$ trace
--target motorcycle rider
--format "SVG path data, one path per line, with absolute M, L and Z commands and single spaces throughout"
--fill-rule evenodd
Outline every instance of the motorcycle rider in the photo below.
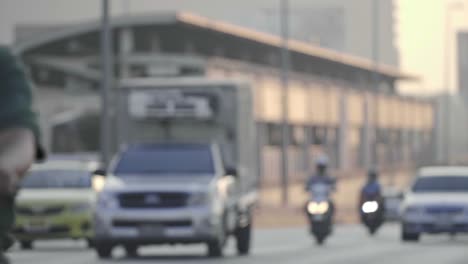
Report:
M 315 160 L 316 166 L 316 172 L 307 180 L 306 187 L 306 191 L 311 191 L 314 184 L 324 184 L 329 186 L 330 193 L 336 190 L 336 179 L 329 175 L 328 171 L 329 161 L 328 157 L 325 155 L 321 155 Z M 333 203 L 330 199 L 329 203 L 330 207 L 330 214 L 333 218 L 335 208 Z
M 36 114 L 33 110 L 32 93 L 32 88 L 24 69 L 19 62 L 17 58 L 8 47 L 0 46 L 0 264 L 5 264 L 10 262 L 4 253 L 15 243 L 10 234 L 11 229 L 14 225 L 15 211 L 15 198 L 21 181 L 27 171 L 34 161 L 34 158 L 40 160 L 44 158 L 44 154 L 39 145 L 40 137 L 38 121 Z
M 377 201 L 379 205 L 380 210 L 378 211 L 382 212 L 385 210 L 382 210 L 384 205 L 383 202 L 382 188 L 378 180 L 378 171 L 374 168 L 373 168 L 368 171 L 368 177 L 367 181 L 363 187 L 361 191 L 360 200 L 360 206 L 362 206 L 366 201 L 373 200 Z M 363 217 L 363 212 L 361 212 L 361 217 Z
M 326 184 L 330 186 L 331 190 L 335 190 L 336 186 L 336 180 L 328 174 L 328 168 L 329 160 L 327 156 L 326 155 L 322 155 L 317 158 L 315 162 L 316 164 L 316 173 L 311 176 L 308 180 L 306 184 L 306 190 L 308 191 L 312 185 L 320 183 L 321 184 Z

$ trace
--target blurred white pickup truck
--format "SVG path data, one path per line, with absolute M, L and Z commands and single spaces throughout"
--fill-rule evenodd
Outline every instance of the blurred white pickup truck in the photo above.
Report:
M 251 87 L 247 83 L 225 80 L 215 81 L 202 78 L 179 78 L 159 79 L 132 79 L 123 81 L 119 90 L 118 139 L 121 150 L 116 156 L 109 169 L 105 185 L 99 195 L 95 215 L 95 230 L 96 250 L 100 258 L 110 258 L 114 246 L 123 245 L 128 255 L 136 255 L 139 246 L 154 244 L 180 244 L 203 243 L 207 245 L 208 255 L 215 257 L 221 256 L 228 237 L 232 235 L 236 238 L 238 254 L 244 255 L 249 253 L 251 243 L 252 211 L 257 198 L 258 164 L 258 153 Z

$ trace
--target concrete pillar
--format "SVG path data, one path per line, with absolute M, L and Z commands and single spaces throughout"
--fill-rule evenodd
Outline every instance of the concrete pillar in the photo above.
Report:
M 117 80 L 117 82 L 122 79 L 132 77 L 131 72 L 129 60 L 134 51 L 134 37 L 133 32 L 131 28 L 127 27 L 128 28 L 122 28 L 119 35 L 119 77 Z M 118 150 L 122 145 L 126 144 L 129 136 L 129 130 L 130 128 L 128 124 L 127 106 L 125 98 L 123 98 L 122 94 L 118 90 L 115 94 L 114 100 L 116 107 L 115 111 L 116 113 L 116 127 L 117 131 L 116 136 L 116 142 L 113 150 Z
M 303 165 L 303 169 L 305 173 L 306 177 L 311 171 L 311 166 L 310 161 L 311 161 L 310 144 L 312 141 L 311 129 L 308 127 L 302 129 L 304 129 L 304 140 L 302 148 L 303 148 L 303 158 L 304 162 Z
M 371 115 L 370 110 L 371 112 L 370 103 L 370 97 L 368 93 L 364 91 L 363 98 L 363 132 L 363 136 L 361 144 L 362 144 L 363 154 L 362 152 L 363 157 L 362 159 L 364 168 L 367 169 L 372 165 L 371 152 Z
M 257 171 L 259 178 L 258 187 L 261 188 L 262 186 L 265 174 L 264 169 L 264 149 L 267 144 L 267 134 L 266 123 L 256 121 L 257 143 Z
M 120 61 L 119 68 L 119 77 L 122 78 L 126 78 L 131 77 L 130 66 L 128 62 L 129 57 L 133 53 L 134 49 L 134 37 L 132 29 L 127 27 L 128 28 L 122 28 L 119 35 L 119 43 L 120 41 L 119 50 L 119 59 L 120 57 L 119 63 Z
M 53 135 L 52 133 L 53 129 L 52 125 L 50 121 L 50 113 L 41 113 L 43 114 L 39 115 L 40 125 L 42 136 L 42 141 L 43 147 L 47 153 L 50 153 L 52 149 L 52 139 Z
M 338 158 L 338 167 L 342 170 L 348 168 L 349 164 L 349 154 L 348 133 L 348 127 L 347 102 L 347 92 L 344 88 L 340 89 L 339 104 L 339 136 L 338 145 L 339 143 L 338 151 L 339 149 Z

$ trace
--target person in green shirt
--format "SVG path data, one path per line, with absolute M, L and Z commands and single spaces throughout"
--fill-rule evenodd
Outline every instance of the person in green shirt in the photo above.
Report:
M 4 253 L 13 244 L 13 240 L 10 236 L 9 233 L 14 223 L 14 203 L 15 197 L 19 183 L 35 159 L 39 160 L 44 158 L 44 154 L 39 145 L 39 129 L 36 115 L 32 109 L 32 96 L 31 85 L 22 67 L 18 60 L 6 46 L 0 46 L 0 264 L 10 263 Z

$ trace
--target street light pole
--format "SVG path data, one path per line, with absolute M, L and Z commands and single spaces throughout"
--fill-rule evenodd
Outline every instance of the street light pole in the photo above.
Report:
M 281 48 L 281 80 L 282 88 L 281 92 L 282 122 L 282 131 L 281 154 L 281 159 L 282 169 L 281 167 L 282 199 L 283 205 L 288 205 L 289 169 L 289 157 L 288 153 L 290 137 L 289 124 L 288 120 L 289 118 L 289 98 L 288 94 L 289 72 L 290 62 L 288 42 L 289 36 L 289 0 L 280 0 L 280 10 L 281 32 L 282 43 Z
M 379 161 L 378 157 L 379 151 L 378 151 L 379 121 L 380 116 L 379 115 L 379 90 L 380 76 L 378 71 L 379 69 L 379 22 L 379 17 L 380 5 L 379 0 L 372 0 L 372 5 L 372 56 L 374 72 L 373 77 L 373 91 L 375 98 L 373 106 L 374 110 L 373 126 L 374 132 L 373 142 L 372 155 L 370 164 L 372 164 L 375 169 L 379 166 Z
M 445 155 L 446 161 L 450 164 L 452 159 L 451 132 L 451 124 L 452 126 L 450 111 L 451 113 L 450 104 L 451 98 L 450 93 L 451 93 L 450 89 L 451 81 L 450 83 L 451 65 L 451 43 L 450 39 L 451 35 L 450 33 L 451 29 L 451 19 L 450 12 L 459 10 L 464 8 L 463 2 L 450 2 L 445 8 L 445 46 L 443 54 L 444 67 L 443 72 L 443 82 L 444 88 L 447 94 L 447 100 L 445 104 L 445 138 Z
M 109 101 L 110 95 L 110 87 L 112 80 L 113 65 L 112 60 L 112 51 L 110 17 L 109 13 L 110 7 L 109 0 L 102 0 L 101 34 L 101 72 L 102 70 L 101 79 L 101 118 L 100 143 L 101 161 L 106 168 L 110 160 L 110 142 L 111 137 L 110 130 L 110 105 Z

